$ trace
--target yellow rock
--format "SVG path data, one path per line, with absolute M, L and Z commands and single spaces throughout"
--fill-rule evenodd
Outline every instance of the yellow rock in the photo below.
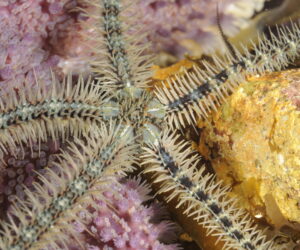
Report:
M 264 218 L 279 228 L 284 223 L 281 218 L 300 223 L 300 96 L 300 71 L 291 70 L 278 73 L 271 73 L 262 77 L 253 77 L 239 87 L 215 113 L 206 121 L 200 121 L 198 125 L 203 129 L 200 139 L 199 152 L 210 160 L 219 178 L 232 185 L 234 193 L 241 197 L 241 204 L 245 207 L 257 218 Z

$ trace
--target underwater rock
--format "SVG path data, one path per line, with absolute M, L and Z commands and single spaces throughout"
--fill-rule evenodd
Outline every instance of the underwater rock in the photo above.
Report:
M 232 185 L 232 192 L 241 198 L 241 205 L 248 209 L 256 218 L 263 218 L 278 228 L 289 221 L 300 223 L 300 110 L 299 100 L 300 88 L 300 70 L 291 70 L 282 72 L 272 73 L 259 77 L 251 77 L 248 82 L 243 83 L 227 100 L 224 104 L 205 121 L 199 121 L 198 125 L 201 129 L 199 151 L 206 158 L 210 160 L 216 173 L 219 178 Z

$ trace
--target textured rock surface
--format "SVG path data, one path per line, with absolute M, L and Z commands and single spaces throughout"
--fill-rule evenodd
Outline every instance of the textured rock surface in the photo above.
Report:
M 202 131 L 200 139 L 199 151 L 211 161 L 218 177 L 233 185 L 233 192 L 242 197 L 241 204 L 251 211 L 254 216 L 258 218 L 264 217 L 273 224 L 280 226 L 285 223 L 282 218 L 300 223 L 300 157 L 300 110 L 299 106 L 300 80 L 300 71 L 291 70 L 279 73 L 273 73 L 259 78 L 253 77 L 247 82 L 242 84 L 220 109 L 210 117 L 208 121 L 198 123 Z

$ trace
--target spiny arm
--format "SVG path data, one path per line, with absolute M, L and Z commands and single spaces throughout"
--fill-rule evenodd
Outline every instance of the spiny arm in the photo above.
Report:
M 272 71 L 279 70 L 283 68 L 300 56 L 300 26 L 292 23 L 291 28 L 281 27 L 277 28 L 279 36 L 278 38 L 271 32 L 271 40 L 263 36 L 257 45 L 253 44 L 253 53 L 252 55 L 246 47 L 242 53 L 234 49 L 234 58 L 231 52 L 226 54 L 223 59 L 215 55 L 212 62 L 203 62 L 205 69 L 201 69 L 196 66 L 191 70 L 186 72 L 182 75 L 178 75 L 165 81 L 162 88 L 157 88 L 156 94 L 158 98 L 165 107 L 168 113 L 166 120 L 175 127 L 178 128 L 187 124 L 195 124 L 198 117 L 205 118 L 212 109 L 216 110 L 217 106 L 221 103 L 228 94 L 233 91 L 236 86 L 245 79 L 246 75 L 251 74 L 260 74 L 267 71 Z
M 54 171 L 48 168 L 46 174 L 40 177 L 40 181 L 34 184 L 34 191 L 26 190 L 27 199 L 23 201 L 17 201 L 9 216 L 9 222 L 2 223 L 2 229 L 0 241 L 0 248 L 3 249 L 39 249 L 43 246 L 51 246 L 56 249 L 64 243 L 72 233 L 73 228 L 70 221 L 73 220 L 80 222 L 76 215 L 83 208 L 86 201 L 93 202 L 92 195 L 99 195 L 103 190 L 93 188 L 98 184 L 102 182 L 109 175 L 119 175 L 132 169 L 132 165 L 135 161 L 133 154 L 136 149 L 127 133 L 126 129 L 118 127 L 111 122 L 108 127 L 102 124 L 99 128 L 94 125 L 91 137 L 87 138 L 88 144 L 86 147 L 82 141 L 78 140 L 69 147 L 67 151 L 62 153 L 55 165 L 58 169 Z
M 139 24 L 138 13 L 133 13 L 131 6 L 135 5 L 135 1 L 107 0 L 102 1 L 98 0 L 83 0 L 87 7 L 80 9 L 89 20 L 82 22 L 83 31 L 82 35 L 91 46 L 91 50 L 94 54 L 90 62 L 93 68 L 93 71 L 98 79 L 100 84 L 110 90 L 117 89 L 121 90 L 125 88 L 138 87 L 146 87 L 150 74 L 150 57 L 146 55 L 146 51 L 150 45 L 144 41 L 147 34 Z
M 254 250 L 278 249 L 273 246 L 273 241 L 267 241 L 265 235 L 258 229 L 255 226 L 249 215 L 246 211 L 237 207 L 235 198 L 229 198 L 227 194 L 229 189 L 218 182 L 209 174 L 204 174 L 204 169 L 203 167 L 198 170 L 199 157 L 190 148 L 187 142 L 180 141 L 175 132 L 171 134 L 168 130 L 161 137 L 156 144 L 149 145 L 149 147 L 145 147 L 144 161 L 143 165 L 147 166 L 144 173 L 154 173 L 155 183 L 160 183 L 159 193 L 168 193 L 167 202 L 178 197 L 179 201 L 177 207 L 186 206 L 185 212 L 188 216 L 192 216 L 198 223 L 206 228 L 209 234 L 219 237 L 220 240 L 224 241 L 224 249 L 239 249 Z
M 4 96 L 0 99 L 0 150 L 5 153 L 19 147 L 24 143 L 31 145 L 34 142 L 46 140 L 48 136 L 55 140 L 59 138 L 63 140 L 70 135 L 75 136 L 80 136 L 81 134 L 89 131 L 92 124 L 96 122 L 100 122 L 108 116 L 114 116 L 112 110 L 114 106 L 113 103 L 104 103 L 108 96 L 93 84 L 95 83 L 89 79 L 85 81 L 80 77 L 76 83 L 72 83 L 72 77 L 68 76 L 61 84 L 53 78 L 51 87 L 48 89 L 41 83 L 37 83 L 38 86 L 32 89 L 25 88 L 19 89 L 17 93 L 13 91 L 10 95 Z

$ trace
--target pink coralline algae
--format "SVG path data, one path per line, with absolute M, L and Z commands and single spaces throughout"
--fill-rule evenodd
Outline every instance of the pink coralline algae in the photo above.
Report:
M 35 78 L 42 80 L 48 85 L 51 81 L 50 67 L 55 73 L 60 74 L 57 66 L 62 59 L 61 50 L 62 42 L 68 32 L 74 28 L 76 15 L 70 13 L 70 10 L 74 9 L 77 4 L 75 0 L 1 0 L 0 5 L 0 86 L 2 91 L 11 87 L 16 88 L 22 85 L 31 85 L 35 83 Z
M 237 34 L 239 30 L 247 25 L 249 20 L 255 12 L 261 10 L 265 0 L 256 0 L 252 1 L 246 0 L 191 0 L 139 0 L 139 10 L 141 13 L 141 17 L 140 21 L 144 24 L 150 32 L 148 37 L 154 44 L 157 50 L 169 52 L 173 55 L 179 56 L 186 52 L 197 43 L 205 54 L 207 54 L 219 48 L 225 48 L 218 30 L 216 18 L 217 14 L 217 3 L 219 9 L 221 25 L 226 35 L 231 36 Z
M 59 143 L 51 140 L 40 144 L 40 146 L 36 143 L 33 144 L 31 150 L 29 147 L 19 148 L 12 153 L 7 154 L 3 157 L 5 164 L 0 162 L 0 219 L 6 215 L 11 209 L 11 205 L 14 200 L 15 202 L 17 198 L 23 201 L 25 197 L 24 186 L 29 190 L 33 190 L 33 182 L 38 181 L 38 174 L 42 175 L 46 172 L 45 168 L 55 159 L 55 153 L 58 153 L 59 149 Z
M 85 211 L 80 211 L 79 216 L 83 223 L 74 222 L 74 226 L 78 234 L 76 236 L 87 250 L 113 249 L 132 250 L 142 249 L 147 250 L 175 250 L 180 248 L 175 244 L 165 244 L 174 239 L 176 234 L 174 225 L 170 222 L 161 219 L 165 216 L 162 207 L 156 203 L 151 203 L 149 207 L 143 204 L 149 201 L 150 197 L 148 188 L 137 180 L 131 180 L 122 180 L 119 185 L 114 184 L 109 187 L 110 191 L 105 191 L 104 196 L 110 204 L 109 205 L 102 200 L 96 200 L 95 204 L 91 206 Z M 73 245 L 70 249 L 74 250 L 81 249 Z M 165 243 L 160 242 L 162 239 Z

